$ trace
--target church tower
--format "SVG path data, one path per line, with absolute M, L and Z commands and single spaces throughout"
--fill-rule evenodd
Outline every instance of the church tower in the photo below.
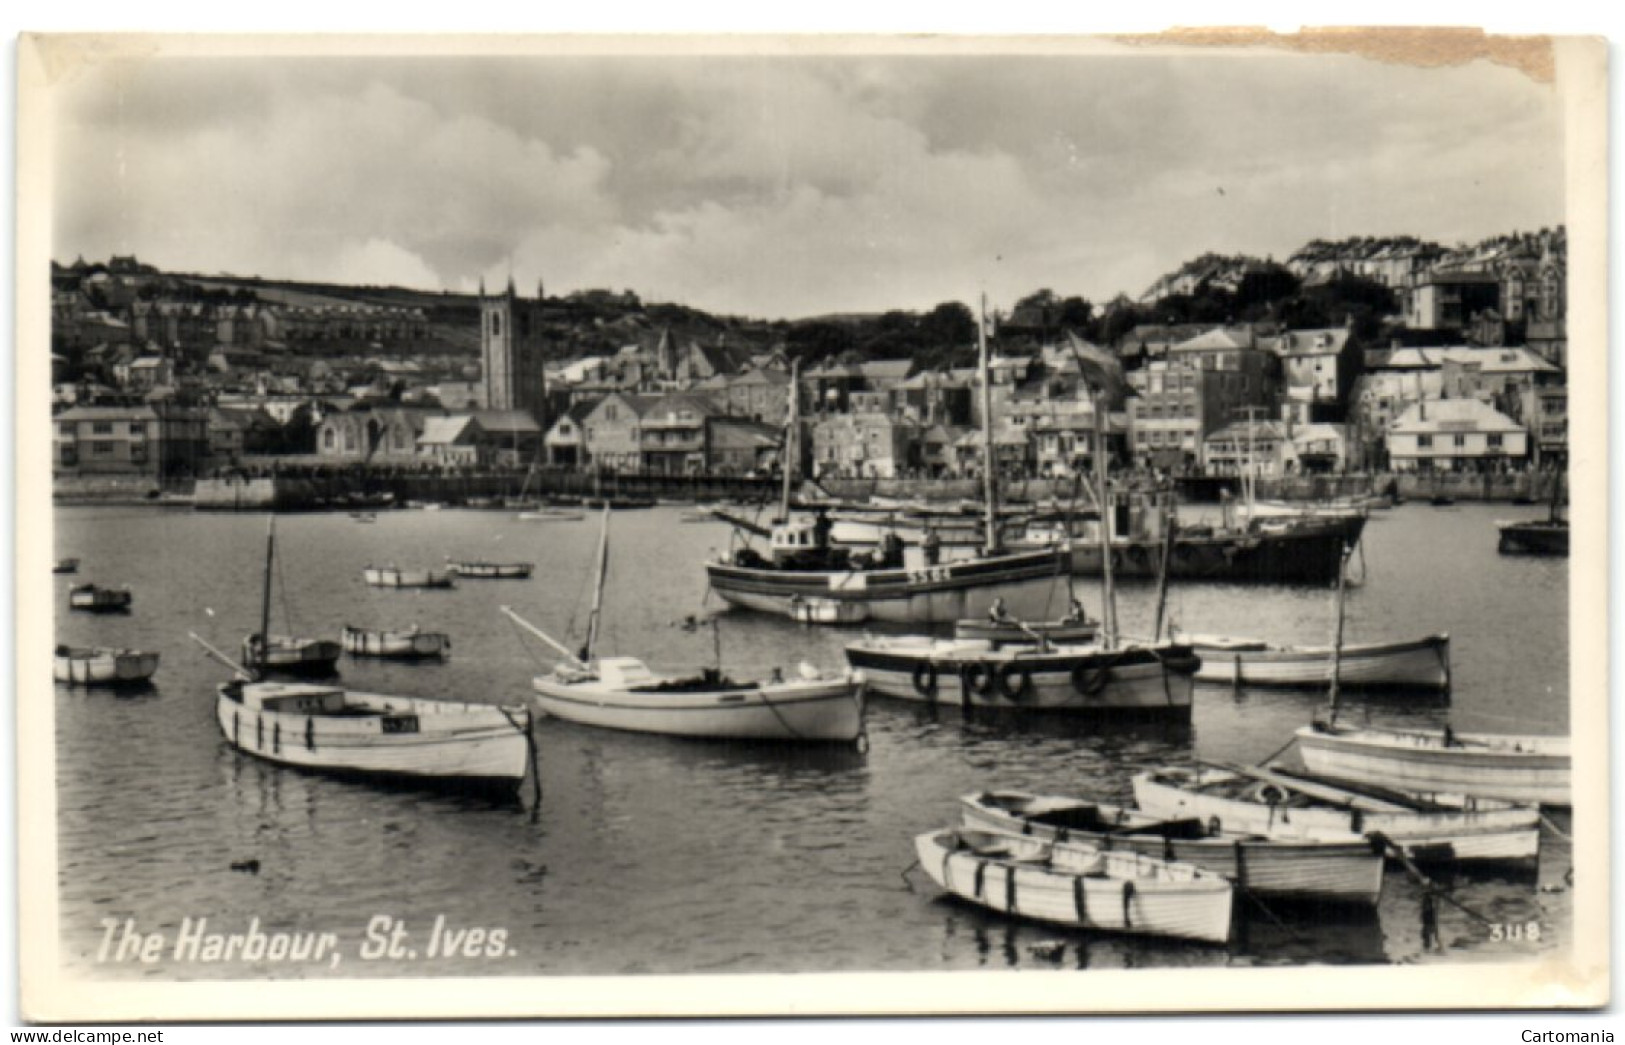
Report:
M 488 297 L 482 280 L 480 285 L 481 359 L 486 408 L 493 410 L 521 410 L 529 412 L 539 426 L 546 427 L 546 383 L 544 367 L 545 351 L 541 310 L 543 285 L 538 281 L 538 297 L 534 300 L 519 298 L 510 275 L 506 291 Z

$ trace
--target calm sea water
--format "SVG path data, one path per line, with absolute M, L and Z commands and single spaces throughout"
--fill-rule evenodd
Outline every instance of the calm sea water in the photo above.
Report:
M 544 796 L 538 816 L 525 809 L 321 778 L 263 764 L 228 749 L 213 724 L 214 687 L 227 673 L 185 638 L 193 628 L 230 653 L 258 619 L 267 517 L 88 507 L 57 510 L 57 555 L 82 559 L 79 577 L 57 577 L 57 640 L 158 649 L 164 658 L 153 688 L 129 695 L 55 687 L 62 938 L 67 962 L 96 976 L 169 979 L 257 976 L 499 975 L 1060 968 L 1503 960 L 1565 946 L 1570 931 L 1569 848 L 1548 832 L 1539 871 L 1499 870 L 1457 876 L 1457 898 L 1489 920 L 1539 928 L 1539 940 L 1507 943 L 1449 905 L 1440 907 L 1443 953 L 1422 949 L 1419 888 L 1391 869 L 1378 912 L 1252 910 L 1230 948 L 1076 933 L 1004 918 L 943 899 L 912 863 L 912 836 L 956 820 L 958 795 L 994 786 L 1126 800 L 1133 773 L 1155 764 L 1262 759 L 1316 710 L 1317 694 L 1199 687 L 1190 724 L 970 723 L 882 699 L 870 703 L 870 751 L 729 745 L 598 731 L 546 719 L 538 725 Z M 371 525 L 340 515 L 279 516 L 274 629 L 336 638 L 343 624 L 446 630 L 455 644 L 447 663 L 409 666 L 345 659 L 342 678 L 351 687 L 421 696 L 516 702 L 554 658 L 498 613 L 506 603 L 550 633 L 579 640 L 586 619 L 599 521 L 529 523 L 512 512 L 385 512 Z M 1460 729 L 1563 733 L 1568 727 L 1567 561 L 1497 556 L 1493 519 L 1541 513 L 1538 508 L 1409 506 L 1372 516 L 1348 601 L 1348 642 L 1451 632 L 1456 685 L 1452 707 L 1391 697 L 1358 705 L 1373 721 L 1452 722 Z M 682 627 L 687 616 L 717 609 L 700 563 L 730 540 L 726 526 L 684 523 L 676 507 L 615 515 L 601 652 L 638 655 L 660 669 L 711 664 L 717 651 L 735 676 L 806 661 L 834 668 L 852 634 L 733 611 L 713 630 Z M 1252 634 L 1280 641 L 1327 642 L 1334 608 L 1330 590 L 1190 585 L 1172 589 L 1170 608 L 1187 630 Z M 184 922 L 206 918 L 208 933 L 329 931 L 342 960 L 178 962 L 171 951 Z M 365 564 L 440 565 L 446 557 L 535 561 L 529 581 L 463 582 L 452 591 L 384 591 L 362 584 Z M 94 618 L 65 609 L 69 580 L 130 585 L 137 595 L 131 616 Z M 155 963 L 102 961 L 105 919 L 166 939 Z M 429 957 L 435 919 L 451 928 L 503 931 L 490 957 Z M 1149 630 L 1154 589 L 1130 585 L 1119 597 L 1125 631 Z M 363 958 L 387 932 L 404 926 L 402 957 Z

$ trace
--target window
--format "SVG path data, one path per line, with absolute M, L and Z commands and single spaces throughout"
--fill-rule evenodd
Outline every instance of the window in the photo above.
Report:
M 1457 434 L 1453 436 L 1453 446 L 1457 448 L 1463 448 L 1466 444 L 1465 436 L 1461 434 Z
M 111 435 L 113 432 L 113 423 L 109 421 L 98 421 L 93 423 L 93 434 L 98 435 Z
M 336 436 L 334 430 L 330 428 L 323 431 L 323 448 L 327 450 L 334 450 L 336 443 Z
M 608 421 L 617 421 L 618 407 L 614 404 L 610 404 L 605 407 L 604 417 Z
M 109 441 L 97 441 L 92 444 L 92 454 L 100 457 L 112 456 L 114 449 L 114 444 Z
M 144 462 L 147 458 L 147 445 L 144 441 L 131 444 L 130 457 L 133 462 Z
M 1417 435 L 1417 445 L 1419 449 L 1424 448 L 1431 448 L 1433 444 L 1433 440 L 1430 434 Z
M 141 422 L 132 422 L 129 426 L 129 433 L 132 437 L 139 438 L 144 437 L 147 433 L 145 424 Z
M 494 338 L 501 335 L 501 314 L 494 311 L 491 315 L 491 333 Z
M 1499 433 L 1493 433 L 1488 435 L 1487 440 L 1487 445 L 1491 448 L 1500 449 L 1503 445 L 1503 435 Z
M 77 464 L 77 449 L 73 446 L 63 446 L 61 456 L 61 463 L 65 466 L 73 466 Z
M 59 424 L 59 434 L 64 437 L 73 438 L 76 434 L 76 427 L 72 422 Z

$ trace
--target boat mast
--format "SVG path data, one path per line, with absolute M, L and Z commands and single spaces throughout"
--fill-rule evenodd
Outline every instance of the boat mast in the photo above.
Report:
M 799 360 L 792 360 L 790 382 L 788 389 L 789 399 L 788 417 L 783 444 L 781 471 L 783 476 L 779 522 L 788 523 L 790 516 L 790 505 L 795 456 L 799 423 Z
M 986 333 L 986 295 L 980 297 L 980 308 L 977 325 L 982 416 L 984 527 L 985 530 L 984 553 L 991 556 L 998 551 L 995 462 L 992 426 L 992 402 L 989 354 Z
M 1160 642 L 1162 637 L 1168 587 L 1168 571 L 1173 542 L 1172 502 L 1173 491 L 1171 484 L 1168 490 L 1164 491 L 1161 515 L 1163 541 L 1159 561 L 1157 600 L 1153 641 Z
M 602 598 L 607 570 L 608 538 L 610 515 L 611 510 L 606 502 L 603 512 L 603 525 L 597 559 L 597 571 L 593 601 L 589 615 L 587 636 L 580 660 L 589 663 L 596 643 L 601 617 Z
M 1332 648 L 1332 654 L 1329 697 L 1329 724 L 1335 725 L 1338 708 L 1340 679 L 1341 646 L 1343 640 L 1345 616 L 1346 567 L 1353 548 L 1346 545 L 1340 554 L 1336 604 L 1336 617 Z
M 257 656 L 263 664 L 268 647 L 271 600 L 272 572 L 274 561 L 274 512 L 268 522 L 267 545 L 264 576 L 262 591 L 262 601 L 259 636 L 260 640 L 260 651 Z
M 1100 542 L 1102 558 L 1102 647 L 1109 650 L 1116 647 L 1117 628 L 1112 557 L 1111 523 L 1112 509 L 1109 493 L 1108 468 L 1106 458 L 1104 412 L 1105 388 L 1091 391 L 1094 419 L 1094 453 L 1097 487 L 1097 500 L 1100 507 Z

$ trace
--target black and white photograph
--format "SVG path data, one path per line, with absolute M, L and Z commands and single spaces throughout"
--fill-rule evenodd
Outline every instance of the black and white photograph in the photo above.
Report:
M 1057 1013 L 1593 1008 L 1609 1001 L 1606 42 L 1462 28 L 1029 37 L 24 35 L 18 42 L 17 618 L 21 1015 L 35 1021 Z

